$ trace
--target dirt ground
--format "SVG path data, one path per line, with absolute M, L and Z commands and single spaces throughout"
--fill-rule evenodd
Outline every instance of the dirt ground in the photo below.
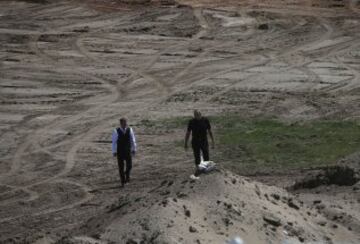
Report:
M 160 1 L 137 4 L 128 4 L 113 0 L 65 1 L 5 1 L 0 3 L 0 243 L 221 243 L 239 234 L 248 243 L 321 243 L 360 243 L 360 183 L 349 186 L 320 185 L 312 189 L 283 190 L 308 172 L 289 172 L 279 175 L 241 177 L 225 170 L 201 178 L 199 182 L 187 181 L 193 171 L 192 154 L 174 145 L 184 136 L 182 131 L 148 128 L 141 122 L 191 114 L 195 107 L 207 115 L 235 112 L 250 116 L 273 116 L 285 121 L 303 121 L 317 119 L 360 120 L 360 1 L 299 1 L 250 1 Z M 139 151 L 135 158 L 132 182 L 123 189 L 119 188 L 117 166 L 111 154 L 111 132 L 121 116 L 126 116 L 137 135 Z M 340 163 L 350 163 L 356 171 L 359 167 L 359 154 L 354 154 Z

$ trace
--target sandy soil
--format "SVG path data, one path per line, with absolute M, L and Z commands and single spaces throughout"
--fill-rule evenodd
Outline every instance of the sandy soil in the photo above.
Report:
M 221 243 L 239 234 L 248 243 L 280 243 L 285 240 L 295 243 L 360 243 L 360 212 L 359 183 L 348 187 L 324 186 L 287 192 L 282 188 L 290 186 L 295 178 L 303 176 L 304 172 L 287 173 L 282 178 L 259 176 L 246 179 L 224 170 L 203 177 L 196 183 L 187 180 L 193 170 L 192 155 L 175 146 L 175 142 L 183 137 L 182 131 L 163 129 L 150 129 L 143 125 L 142 120 L 159 119 L 191 114 L 193 108 L 199 108 L 207 115 L 233 111 L 249 116 L 266 115 L 275 116 L 286 121 L 321 119 L 359 119 L 360 67 L 360 1 L 198 1 L 186 0 L 177 2 L 163 1 L 137 5 L 102 0 L 84 1 L 34 1 L 0 1 L 0 227 L 0 243 Z M 110 153 L 110 134 L 120 116 L 127 116 L 138 137 L 139 151 L 134 163 L 133 180 L 126 188 L 120 190 L 116 164 Z M 351 155 L 347 162 L 358 168 L 358 155 Z

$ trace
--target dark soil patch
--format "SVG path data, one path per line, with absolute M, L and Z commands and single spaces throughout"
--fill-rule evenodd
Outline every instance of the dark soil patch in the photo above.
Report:
M 355 184 L 360 180 L 355 171 L 355 170 L 346 166 L 335 166 L 331 167 L 328 167 L 321 172 L 315 175 L 308 176 L 303 180 L 294 184 L 291 188 L 292 190 L 305 189 L 303 188 L 310 189 L 315 188 L 322 185 L 330 185 L 347 186 L 351 186 Z

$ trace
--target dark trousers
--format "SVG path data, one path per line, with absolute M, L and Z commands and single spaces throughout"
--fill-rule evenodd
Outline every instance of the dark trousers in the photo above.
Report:
M 209 159 L 209 148 L 208 143 L 192 143 L 192 145 L 195 161 L 196 166 L 196 170 L 194 175 L 197 176 L 201 174 L 201 172 L 198 168 L 197 166 L 200 164 L 201 160 L 201 153 L 202 153 L 204 161 L 208 161 Z
M 196 166 L 198 166 L 200 164 L 201 160 L 201 153 L 202 153 L 204 161 L 208 161 L 209 159 L 209 148 L 208 143 L 192 143 L 192 145 L 195 161 Z
M 118 163 L 119 172 L 121 183 L 123 184 L 128 181 L 129 181 L 130 177 L 130 173 L 132 168 L 132 159 L 131 154 L 127 154 L 129 155 L 118 155 L 117 159 Z M 126 164 L 126 169 L 124 169 L 125 167 L 125 162 Z

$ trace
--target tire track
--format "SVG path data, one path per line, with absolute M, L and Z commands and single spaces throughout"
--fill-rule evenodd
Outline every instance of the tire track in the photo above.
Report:
M 353 73 L 353 77 L 346 79 L 345 79 L 338 83 L 323 89 L 324 92 L 332 92 L 340 90 L 350 90 L 356 88 L 360 86 L 360 72 L 348 65 L 344 62 L 337 56 L 335 56 L 332 60 L 340 66 L 346 69 L 351 71 Z M 349 47 L 347 50 L 358 47 L 357 43 L 354 45 Z
M 38 130 L 33 133 L 26 138 L 24 143 L 21 144 L 18 150 L 14 153 L 14 157 L 12 161 L 12 165 L 10 170 L 8 173 L 0 175 L 0 180 L 7 176 L 14 174 L 19 168 L 21 159 L 26 150 L 29 146 L 34 144 L 38 140 L 37 135 L 41 135 L 43 131 L 44 132 L 50 128 L 46 127 Z M 89 74 L 76 72 L 77 74 L 85 76 L 90 79 L 96 81 L 101 82 L 103 85 L 111 94 L 108 99 L 105 103 L 111 103 L 117 100 L 120 95 L 120 93 L 117 89 L 113 89 L 112 85 L 105 80 L 102 79 Z M 40 51 L 36 43 L 40 35 L 36 35 L 31 38 L 29 45 L 32 50 L 42 59 L 46 61 L 49 64 L 56 64 L 58 61 L 51 58 Z M 84 115 L 88 113 L 92 113 L 95 111 L 101 110 L 103 106 L 100 106 L 90 109 L 89 110 L 61 121 L 56 121 L 52 126 L 56 127 L 62 125 L 71 124 L 79 119 Z
M 195 17 L 197 18 L 200 25 L 201 29 L 193 38 L 194 39 L 199 39 L 204 36 L 208 33 L 209 25 L 205 18 L 204 19 L 203 13 L 203 9 L 201 8 L 195 8 L 193 11 Z
M 205 65 L 213 63 L 218 64 L 225 63 L 229 63 L 229 61 L 237 61 L 239 57 L 243 58 L 248 55 L 242 53 L 241 55 L 237 55 L 233 57 L 229 58 L 225 58 L 221 60 L 209 61 L 202 62 L 201 65 Z M 173 82 L 175 82 L 179 81 L 181 77 L 187 73 L 197 65 L 200 63 L 200 60 L 196 61 L 198 62 L 194 62 L 188 66 L 188 67 L 178 74 L 177 74 L 173 80 Z M 274 39 L 278 39 L 282 37 L 283 35 L 287 35 L 288 33 L 293 31 L 300 27 L 303 23 L 299 23 L 293 27 L 289 30 L 285 30 L 278 33 L 275 32 L 275 36 L 271 37 Z M 206 55 L 217 48 L 226 47 L 227 45 L 231 46 L 235 44 L 236 43 L 231 43 L 229 44 L 221 44 L 213 47 L 208 50 L 200 55 L 201 57 Z M 253 68 L 258 66 L 264 65 L 273 60 L 274 59 L 270 57 L 266 57 L 268 61 L 261 61 L 256 65 L 251 65 L 245 68 L 245 69 L 249 68 Z M 259 37 L 257 37 L 257 42 L 264 42 L 265 38 L 268 37 L 269 33 L 268 32 L 263 34 Z M 197 15 L 202 14 L 198 10 Z M 249 41 L 253 42 L 256 40 L 251 39 Z M 270 33 L 273 33 L 274 30 L 271 30 Z M 221 70 L 219 74 L 223 74 Z M 250 32 L 249 35 L 250 35 L 254 32 Z M 204 79 L 199 80 L 204 82 Z M 229 68 L 233 70 L 233 67 Z M 213 79 L 213 76 L 209 77 Z M 288 48 L 291 49 L 292 47 Z M 291 53 L 287 54 L 290 55 Z M 243 51 L 246 52 L 246 50 Z M 284 55 L 279 55 L 282 56 Z
M 282 56 L 282 55 L 279 56 L 274 58 L 263 62 L 258 64 L 250 65 L 241 69 L 230 69 L 210 77 L 206 77 L 200 81 L 202 81 L 202 82 L 210 78 L 215 78 L 216 76 L 225 74 L 232 71 L 245 71 L 252 68 L 259 67 L 266 65 Z M 306 61 L 302 63 L 293 65 L 280 69 L 279 71 L 283 72 L 288 71 L 295 68 L 306 69 L 310 74 L 310 78 L 314 77 L 311 71 L 306 66 L 313 62 L 313 60 L 309 61 Z M 239 83 L 239 81 L 234 81 L 236 82 L 233 82 L 228 86 L 224 89 L 219 92 L 216 93 L 209 97 L 210 98 L 205 101 L 211 102 L 210 101 L 218 96 L 225 94 L 232 89 Z M 345 80 L 339 84 L 334 84 L 334 86 L 330 86 L 326 87 L 323 89 L 318 89 L 321 91 L 325 91 L 329 92 L 332 90 L 338 89 L 343 87 L 347 85 L 348 79 Z M 242 81 L 248 80 L 265 74 L 261 73 L 257 73 L 247 77 L 240 81 L 241 82 Z M 336 54 L 336 52 L 330 52 L 332 53 L 327 53 L 320 57 L 323 58 L 328 57 Z M 337 51 L 339 52 L 343 52 L 345 51 L 341 48 Z M 286 55 L 286 52 L 283 54 Z M 316 77 L 318 77 L 316 73 Z M 317 59 L 319 58 L 318 56 Z M 351 77 L 350 80 L 352 79 Z
M 36 143 L 40 139 L 36 136 L 39 135 L 53 127 L 58 127 L 73 123 L 78 120 L 84 115 L 98 111 L 101 111 L 102 108 L 113 102 L 117 100 L 120 95 L 120 93 L 117 89 L 113 89 L 111 85 L 107 81 L 93 76 L 89 74 L 85 74 L 89 79 L 95 80 L 101 82 L 111 93 L 107 100 L 103 101 L 104 103 L 94 108 L 90 109 L 75 116 L 69 118 L 62 121 L 57 121 L 46 127 L 36 131 L 25 139 L 25 142 L 21 144 L 17 150 L 14 154 L 10 171 L 0 176 L 0 181 L 7 177 L 14 174 L 19 170 L 22 159 L 25 153 L 27 148 L 28 148 L 35 143 L 36 147 L 47 154 L 51 154 L 51 153 Z M 75 159 L 71 156 L 67 156 L 67 160 L 64 169 L 59 173 L 45 180 L 40 181 L 32 184 L 25 187 L 13 187 L 13 191 L 20 190 L 24 191 L 28 193 L 30 197 L 25 201 L 33 201 L 40 197 L 38 193 L 29 189 L 31 187 L 52 181 L 65 175 L 70 172 L 72 168 L 75 164 Z M 29 45 L 32 50 L 42 59 L 53 65 L 57 65 L 57 61 L 42 53 L 39 49 L 37 45 L 37 41 L 40 35 L 36 35 L 31 38 Z M 86 192 L 87 187 L 84 185 L 82 185 L 82 189 Z M 84 75 L 84 73 L 80 74 Z
M 0 196 L 6 194 L 14 192 L 21 190 L 22 191 L 28 195 L 25 201 L 24 198 L 16 199 L 12 200 L 2 201 L 0 202 L 0 206 L 3 206 L 18 202 L 20 200 L 22 200 L 22 202 L 33 201 L 34 201 L 39 198 L 39 194 L 37 192 L 29 190 L 30 189 L 17 189 L 17 187 L 15 187 L 8 185 L 9 187 L 13 188 L 11 191 L 8 191 L 0 194 Z M 0 224 L 1 222 L 2 218 L 1 220 L 0 218 Z
M 264 61 L 249 65 L 239 69 L 238 67 L 236 68 L 232 67 L 223 71 L 218 72 L 207 77 L 202 78 L 199 82 L 203 82 L 211 78 L 228 73 L 232 71 L 244 71 L 252 68 L 264 66 L 269 63 L 280 58 L 289 56 L 297 52 L 301 52 L 302 49 L 306 47 L 306 48 L 314 46 L 322 42 L 327 39 L 331 36 L 333 32 L 333 28 L 325 23 L 323 26 L 326 31 L 320 38 L 316 40 L 309 43 L 304 44 L 294 49 L 292 47 L 287 50 L 283 50 L 279 55 L 270 58 Z M 234 81 L 226 88 L 221 91 L 216 93 L 211 96 L 206 101 L 210 101 L 217 96 L 224 94 L 233 88 L 233 86 L 237 85 L 240 81 Z M 301 67 L 309 63 L 307 62 L 297 65 L 286 67 L 285 71 L 293 68 Z M 258 73 L 245 78 L 244 81 L 258 76 L 264 75 L 262 73 Z M 321 21 L 323 20 L 319 19 Z
M 28 217 L 39 217 L 39 216 L 51 214 L 67 210 L 72 209 L 91 200 L 93 196 L 90 192 L 91 190 L 90 188 L 83 184 L 65 179 L 60 179 L 52 183 L 64 183 L 74 185 L 80 188 L 84 191 L 85 195 L 82 199 L 73 203 L 63 206 L 59 208 L 51 208 L 41 211 L 34 213 L 24 215 L 24 214 L 6 218 L 2 218 L 0 219 L 0 223 L 8 222 Z
M 149 79 L 157 88 L 161 94 L 165 94 L 169 92 L 169 87 L 163 82 L 159 80 L 161 79 L 157 79 L 148 74 L 143 73 L 139 70 L 134 70 L 121 66 L 122 69 L 126 70 L 131 73 L 133 74 L 121 84 L 118 87 L 119 90 L 121 86 L 127 86 L 137 79 L 138 76 Z M 118 65 L 112 62 L 101 60 L 95 56 L 93 55 L 83 46 L 81 37 L 76 39 L 75 45 L 78 52 L 97 63 L 105 63 L 114 67 L 118 67 Z M 121 92 L 125 95 L 122 97 L 126 97 L 127 93 L 126 93 L 125 89 Z
M 202 9 L 194 9 L 194 15 L 198 20 L 202 29 L 192 38 L 188 42 L 184 44 L 175 45 L 164 49 L 159 52 L 146 64 L 144 68 L 140 69 L 133 70 L 128 68 L 126 68 L 134 74 L 130 77 L 124 83 L 124 85 L 128 85 L 138 76 L 142 77 L 151 81 L 155 84 L 160 92 L 164 95 L 171 93 L 171 85 L 169 85 L 161 79 L 153 76 L 146 72 L 160 59 L 161 55 L 171 50 L 182 47 L 191 45 L 194 40 L 198 40 L 208 32 L 209 26 L 202 14 Z M 101 60 L 93 55 L 89 52 L 87 50 L 82 44 L 81 38 L 78 38 L 75 45 L 77 50 L 82 54 L 87 57 L 97 62 L 106 63 L 113 66 L 116 66 L 116 64 L 105 60 Z M 179 74 L 175 76 L 174 80 L 178 79 Z M 187 67 L 183 72 L 186 72 Z M 190 64 L 189 67 L 194 65 Z M 174 82 L 168 82 L 171 84 Z

